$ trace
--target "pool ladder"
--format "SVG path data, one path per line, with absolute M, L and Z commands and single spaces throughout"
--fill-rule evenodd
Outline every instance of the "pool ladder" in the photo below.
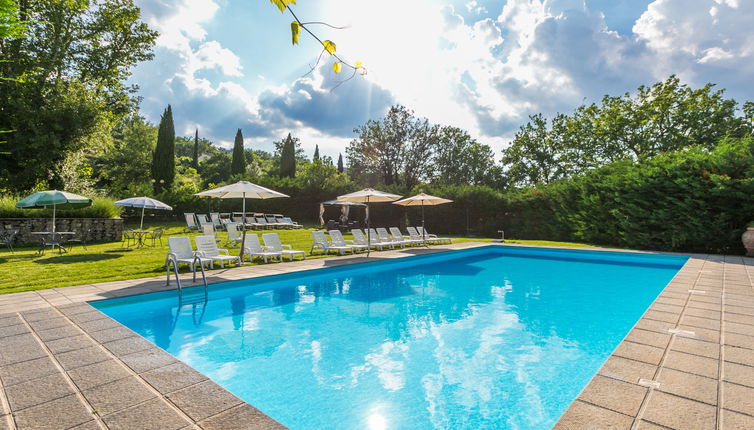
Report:
M 174 274 L 178 288 L 179 299 L 182 299 L 182 286 L 179 275 L 177 257 L 174 253 L 168 253 L 166 260 L 166 285 L 170 285 L 170 267 L 172 262 Z M 196 255 L 191 265 L 193 269 L 193 282 L 196 283 L 196 264 L 198 261 L 202 277 L 204 288 L 204 300 L 206 301 L 208 294 L 208 287 L 203 261 L 200 256 Z

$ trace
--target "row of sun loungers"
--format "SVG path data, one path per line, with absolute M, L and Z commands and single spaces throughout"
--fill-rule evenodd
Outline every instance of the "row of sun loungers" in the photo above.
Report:
M 219 262 L 223 269 L 226 262 L 234 262 L 239 265 L 243 262 L 239 256 L 230 255 L 229 250 L 218 247 L 215 235 L 200 235 L 193 238 L 197 249 L 192 248 L 189 236 L 168 238 L 169 252 L 166 259 L 173 259 L 176 264 L 189 264 L 192 273 L 200 264 L 214 268 L 214 262 Z M 244 242 L 244 257 L 248 256 L 249 262 L 258 257 L 266 262 L 270 259 L 278 259 L 282 262 L 285 256 L 293 261 L 296 256 L 306 257 L 304 251 L 295 250 L 289 245 L 282 244 L 277 233 L 262 233 L 262 243 L 256 233 L 246 233 Z
M 221 217 L 220 213 L 199 214 L 189 213 L 184 213 L 184 217 L 186 222 L 186 231 L 202 231 L 205 225 L 211 225 L 216 231 L 231 223 L 242 224 L 246 220 L 245 227 L 253 229 L 295 229 L 304 227 L 290 218 L 277 214 L 249 214 L 244 218 L 243 213 L 239 213 L 227 214 L 227 217 Z
M 364 231 L 357 229 L 352 229 L 353 240 L 345 240 L 339 230 L 329 230 L 329 241 L 322 231 L 312 231 L 314 241 L 310 253 L 314 254 L 314 250 L 321 249 L 326 255 L 331 251 L 337 251 L 341 256 L 348 252 L 354 253 L 365 251 L 370 248 L 381 250 L 386 248 L 393 249 L 397 247 L 404 248 L 408 246 L 416 246 L 428 243 L 451 243 L 451 239 L 436 236 L 428 233 L 421 227 L 407 227 L 408 235 L 403 235 L 397 227 L 392 227 L 388 229 L 383 228 L 369 229 Z

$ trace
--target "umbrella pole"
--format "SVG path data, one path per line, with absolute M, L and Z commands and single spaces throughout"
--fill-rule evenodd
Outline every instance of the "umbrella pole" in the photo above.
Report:
M 140 225 L 140 230 L 143 230 L 143 222 L 144 216 L 145 206 L 143 206 L 142 209 Z
M 242 232 L 241 251 L 240 249 L 239 257 L 241 261 L 242 264 L 243 262 L 245 243 L 245 228 L 246 224 L 245 213 L 245 193 L 243 193 L 242 196 L 242 221 L 243 225 L 241 230 Z M 250 257 L 250 261 L 251 263 L 251 259 Z
M 53 217 L 52 228 L 52 232 L 55 233 L 56 229 L 56 206 L 57 205 L 53 204 Z
M 423 199 L 421 203 L 422 219 L 422 238 L 425 247 L 429 247 L 428 246 L 425 236 L 425 221 L 424 208 Z
M 371 235 L 370 237 L 371 230 L 370 226 L 371 222 L 371 215 L 369 211 L 369 196 L 367 196 L 367 200 L 366 202 L 367 206 L 366 211 L 367 209 L 367 230 L 368 246 L 367 257 L 369 257 L 371 249 Z

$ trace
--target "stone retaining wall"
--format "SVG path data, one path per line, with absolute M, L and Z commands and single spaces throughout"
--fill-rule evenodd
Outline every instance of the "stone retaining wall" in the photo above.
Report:
M 82 233 L 86 242 L 111 241 L 120 241 L 123 229 L 123 219 L 119 218 L 56 218 L 56 231 L 60 231 Z M 38 244 L 40 239 L 30 234 L 32 232 L 47 231 L 51 231 L 52 225 L 52 218 L 0 218 L 0 230 L 7 230 L 20 229 L 19 233 L 16 239 L 16 244 Z

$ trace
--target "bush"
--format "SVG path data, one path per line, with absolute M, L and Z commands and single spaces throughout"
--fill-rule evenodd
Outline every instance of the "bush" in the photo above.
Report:
M 551 239 L 570 240 L 639 249 L 689 251 L 727 253 L 743 252 L 740 237 L 754 211 L 754 141 L 750 139 L 729 139 L 721 141 L 712 151 L 697 147 L 663 154 L 640 163 L 627 160 L 615 162 L 577 177 L 560 181 L 540 188 L 520 191 L 511 195 L 516 203 L 514 212 L 519 218 L 538 221 L 519 224 L 515 236 L 525 238 L 540 238 L 542 233 L 549 234 Z
M 69 210 L 57 210 L 55 215 L 59 218 L 116 218 L 120 216 L 122 209 L 121 207 L 114 205 L 114 200 L 110 198 L 100 197 L 95 197 L 91 206 L 79 209 Z M 20 201 L 23 197 L 7 195 L 0 197 L 0 218 L 44 218 L 51 217 L 53 212 L 52 208 L 46 209 L 20 209 L 15 207 L 16 202 Z

